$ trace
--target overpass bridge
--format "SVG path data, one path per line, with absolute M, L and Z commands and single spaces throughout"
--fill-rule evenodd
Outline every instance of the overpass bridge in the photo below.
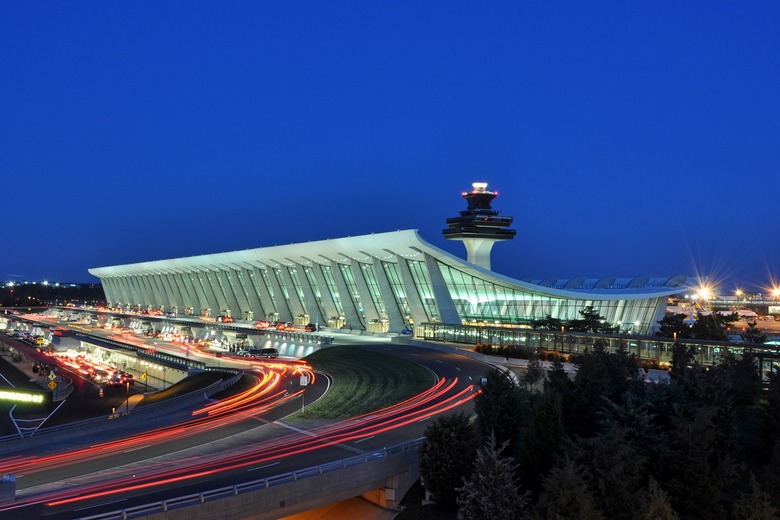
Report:
M 149 520 L 211 520 L 215 518 L 270 520 L 288 516 L 359 496 L 388 510 L 398 510 L 400 501 L 420 476 L 418 465 L 418 449 L 423 439 L 417 439 L 410 442 L 376 451 L 241 484 L 217 488 L 84 517 L 80 520 L 124 520 L 138 518 Z

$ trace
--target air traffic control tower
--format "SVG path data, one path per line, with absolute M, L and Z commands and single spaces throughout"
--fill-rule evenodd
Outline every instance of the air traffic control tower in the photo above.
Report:
M 460 216 L 447 219 L 448 229 L 443 229 L 443 235 L 446 239 L 462 241 L 467 249 L 468 261 L 486 269 L 490 270 L 490 253 L 494 243 L 498 241 L 510 240 L 514 238 L 516 231 L 508 228 L 513 223 L 513 217 L 499 216 L 499 211 L 492 209 L 491 204 L 493 200 L 499 193 L 487 191 L 487 182 L 474 182 L 472 186 L 472 191 L 462 193 L 462 197 L 467 200 L 467 209 L 460 212 Z

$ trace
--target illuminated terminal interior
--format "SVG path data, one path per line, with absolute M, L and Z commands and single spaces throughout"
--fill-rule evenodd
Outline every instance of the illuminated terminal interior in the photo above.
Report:
M 494 242 L 513 239 L 512 217 L 502 217 L 489 205 L 497 193 L 486 191 L 486 183 L 475 183 L 473 191 L 462 194 L 469 206 L 460 216 L 447 220 L 449 228 L 444 231 L 445 238 L 463 241 L 473 262 L 461 259 L 424 241 L 414 229 L 399 231 L 89 269 L 90 273 L 100 279 L 110 307 L 157 309 L 180 316 L 223 317 L 249 322 L 259 320 L 290 322 L 300 326 L 315 323 L 335 329 L 363 330 L 377 333 L 415 331 L 423 324 L 527 326 L 548 316 L 565 321 L 579 318 L 583 307 L 592 306 L 605 320 L 623 332 L 649 333 L 664 314 L 668 297 L 686 291 L 687 277 L 517 280 L 489 270 L 489 253 Z

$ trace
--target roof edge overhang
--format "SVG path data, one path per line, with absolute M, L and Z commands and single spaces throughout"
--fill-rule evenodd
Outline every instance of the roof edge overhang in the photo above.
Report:
M 349 262 L 351 258 L 360 261 L 370 261 L 374 258 L 394 260 L 396 255 L 421 261 L 426 253 L 441 262 L 476 277 L 499 284 L 542 295 L 560 298 L 586 300 L 632 300 L 673 296 L 688 290 L 689 285 L 636 289 L 616 289 L 591 291 L 553 288 L 515 279 L 478 266 L 439 248 L 422 239 L 416 229 L 410 229 L 315 241 L 185 257 L 87 269 L 89 273 L 99 278 L 183 272 L 219 266 L 253 266 L 306 265 Z

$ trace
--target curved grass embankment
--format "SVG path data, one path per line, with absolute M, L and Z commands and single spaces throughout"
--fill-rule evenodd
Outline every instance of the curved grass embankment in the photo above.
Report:
M 430 371 L 417 363 L 388 354 L 351 347 L 337 346 L 319 350 L 304 359 L 318 372 L 326 373 L 333 377 L 332 387 L 328 393 L 316 402 L 289 418 L 300 420 L 338 420 L 350 418 L 392 405 L 409 398 L 431 387 L 434 383 L 434 378 Z

